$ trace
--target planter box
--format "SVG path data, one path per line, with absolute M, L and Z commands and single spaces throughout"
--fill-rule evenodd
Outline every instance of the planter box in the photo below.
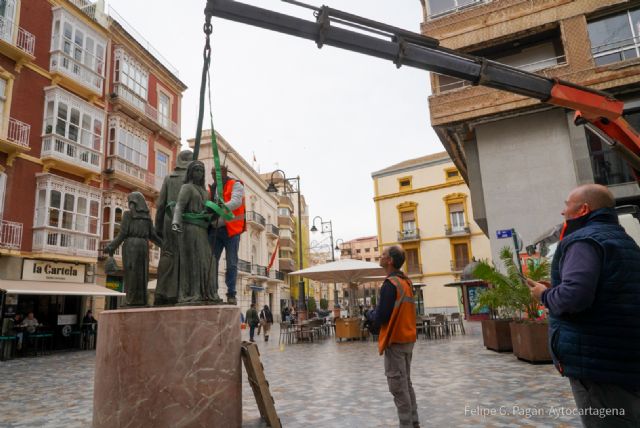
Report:
M 500 352 L 512 352 L 512 338 L 510 328 L 511 320 L 482 320 L 482 330 L 484 346 L 488 349 Z
M 518 358 L 533 363 L 551 363 L 552 359 L 548 347 L 548 323 L 520 322 L 513 322 L 510 324 L 511 330 L 511 338 L 513 346 L 513 353 Z

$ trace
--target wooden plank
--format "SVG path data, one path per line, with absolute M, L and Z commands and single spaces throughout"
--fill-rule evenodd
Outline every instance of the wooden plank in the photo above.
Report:
M 276 411 L 274 401 L 269 389 L 269 384 L 265 377 L 263 365 L 260 361 L 260 357 L 257 345 L 255 343 L 244 341 L 242 344 L 241 353 L 243 361 L 247 374 L 248 379 L 254 394 L 261 417 L 271 428 L 281 428 L 282 426 Z

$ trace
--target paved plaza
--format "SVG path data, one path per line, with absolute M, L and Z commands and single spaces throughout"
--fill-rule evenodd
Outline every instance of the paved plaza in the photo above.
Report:
M 552 365 L 532 365 L 519 361 L 511 354 L 500 354 L 484 349 L 477 324 L 468 327 L 468 335 L 434 341 L 418 340 L 413 356 L 412 377 L 423 427 L 580 427 L 579 419 L 575 416 L 557 414 L 575 409 L 567 379 L 559 377 Z M 270 341 L 266 343 L 257 337 L 263 363 L 279 416 L 284 427 L 397 427 L 395 410 L 383 372 L 383 358 L 377 355 L 377 344 L 373 342 L 336 342 L 331 338 L 312 344 L 278 345 L 278 328 L 274 327 Z M 95 352 L 86 351 L 55 354 L 43 357 L 16 359 L 0 363 L 0 427 L 14 428 L 39 427 L 89 427 L 91 423 Z M 263 427 L 252 392 L 244 376 L 243 401 L 243 427 Z

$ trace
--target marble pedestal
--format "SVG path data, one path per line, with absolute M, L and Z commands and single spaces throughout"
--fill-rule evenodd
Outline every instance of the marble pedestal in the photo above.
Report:
M 241 344 L 239 307 L 231 306 L 189 306 L 185 307 L 147 308 L 105 311 L 100 314 L 95 374 L 93 428 L 144 427 L 240 427 L 242 422 Z

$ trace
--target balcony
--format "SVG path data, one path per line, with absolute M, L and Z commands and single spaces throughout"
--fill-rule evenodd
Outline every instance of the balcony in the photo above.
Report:
M 266 227 L 266 232 L 267 236 L 274 239 L 279 237 L 279 228 L 276 226 L 272 224 L 267 224 Z
M 19 72 L 23 64 L 27 62 L 35 60 L 35 45 L 36 39 L 34 35 L 20 27 L 16 25 L 10 20 L 4 17 L 0 17 L 0 52 L 17 62 L 16 71 Z
M 267 270 L 268 269 L 264 266 L 253 264 L 251 264 L 251 268 L 250 277 L 263 278 L 268 278 Z
M 279 214 L 278 219 L 278 226 L 280 229 L 285 228 L 292 230 L 293 230 L 294 226 L 294 222 L 290 216 L 280 216 Z
M 459 226 L 445 225 L 444 227 L 446 236 L 460 236 L 469 235 L 470 233 L 470 227 L 468 226 Z
M 0 249 L 20 250 L 21 246 L 23 230 L 23 224 L 4 220 L 0 220 Z
M 7 163 L 10 167 L 12 165 L 13 157 L 18 153 L 30 151 L 29 141 L 30 137 L 30 125 L 29 125 L 11 117 L 9 121 L 6 138 L 0 138 L 0 150 L 9 154 L 10 158 Z
M 460 272 L 469 264 L 469 260 L 467 259 L 460 259 L 458 260 L 451 260 L 450 263 L 451 271 L 454 272 Z
M 273 283 L 275 283 L 284 282 L 285 276 L 283 272 L 275 270 L 276 269 L 271 269 L 268 273 L 268 282 Z
M 254 211 L 248 211 L 245 213 L 246 223 L 254 227 L 258 230 L 264 230 L 266 226 L 266 222 L 264 217 L 258 213 Z
M 296 269 L 295 263 L 293 259 L 286 257 L 280 257 L 279 260 L 279 264 L 280 270 L 286 273 L 295 271 Z
M 419 229 L 408 229 L 410 230 L 406 230 L 398 231 L 397 233 L 398 241 L 401 242 L 405 242 L 418 241 L 420 240 L 420 236 Z
M 116 110 L 122 110 L 128 115 L 140 121 L 146 127 L 156 132 L 167 131 L 171 138 L 176 139 L 180 138 L 178 124 L 159 114 L 158 110 L 152 106 L 145 100 L 141 98 L 126 86 L 120 83 L 114 83 L 111 98 Z
M 94 175 L 99 175 L 101 171 L 102 157 L 102 153 L 58 135 L 52 134 L 44 134 L 42 144 L 41 158 L 46 165 L 87 178 Z
M 50 71 L 55 81 L 61 82 L 75 92 L 87 98 L 92 98 L 101 97 L 103 93 L 104 77 L 85 65 L 68 55 L 62 51 L 58 50 L 51 53 L 50 60 Z
M 294 251 L 296 247 L 296 246 L 295 242 L 291 236 L 280 236 L 280 248 L 285 249 L 289 249 L 287 250 Z
M 430 10 L 431 13 L 427 17 L 428 20 L 432 20 L 448 15 L 460 12 L 469 8 L 489 2 L 491 0 L 472 0 L 454 2 L 452 1 L 447 2 L 453 7 L 448 7 L 443 5 L 446 4 L 440 0 L 436 0 L 442 5 L 440 9 Z M 434 0 L 430 0 L 429 4 L 434 5 Z M 443 9 L 444 6 L 446 9 Z
M 98 256 L 98 236 L 90 235 L 53 228 L 45 227 L 43 228 L 34 228 L 33 239 L 33 253 L 51 253 L 64 255 L 97 258 Z
M 238 261 L 238 273 L 241 275 L 251 274 L 251 263 L 247 261 L 240 259 Z
M 157 177 L 145 169 L 117 156 L 109 156 L 107 159 L 107 166 L 105 172 L 110 175 L 109 179 L 114 181 L 129 188 L 133 186 L 137 188 L 146 194 L 152 196 L 160 192 L 162 184 L 162 178 Z

